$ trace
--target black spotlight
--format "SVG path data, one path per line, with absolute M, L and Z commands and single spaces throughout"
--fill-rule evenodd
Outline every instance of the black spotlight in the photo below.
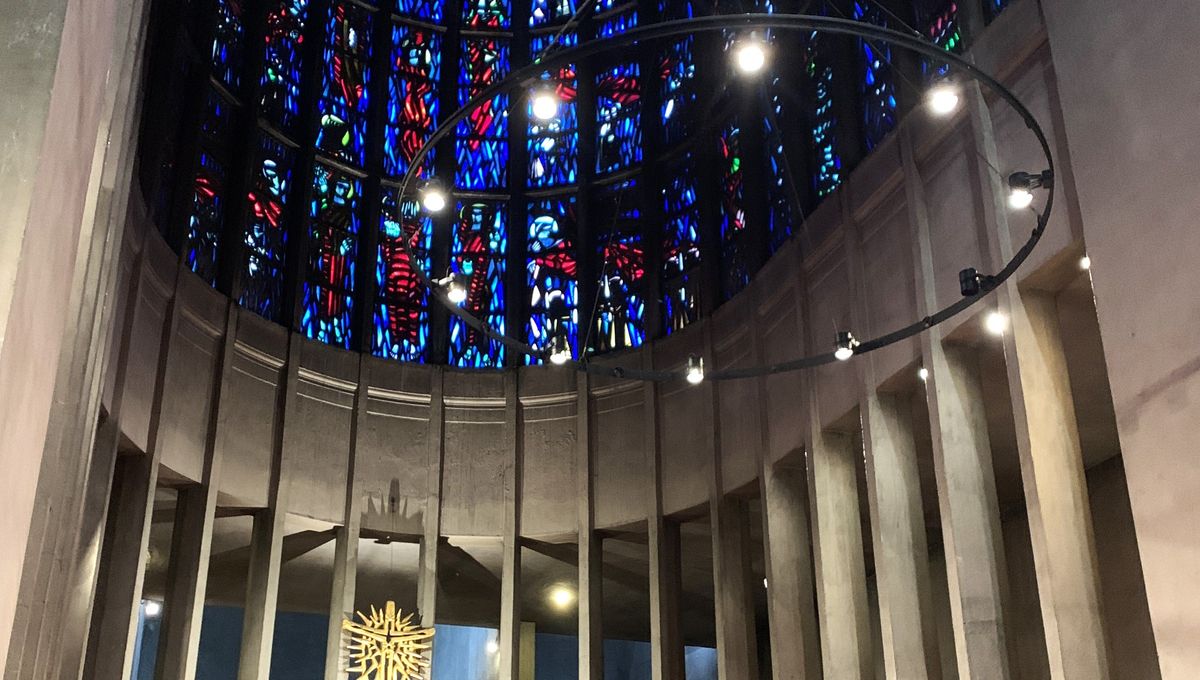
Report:
M 959 275 L 960 287 L 960 291 L 963 297 L 971 297 L 990 290 L 995 287 L 995 277 L 990 275 L 985 275 L 981 274 L 974 268 L 967 268 L 960 271 Z

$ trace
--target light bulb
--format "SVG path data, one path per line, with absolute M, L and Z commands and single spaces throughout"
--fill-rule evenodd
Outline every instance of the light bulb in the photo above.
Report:
M 703 359 L 693 355 L 689 357 L 686 375 L 686 379 L 690 384 L 695 385 L 700 384 L 704 379 Z
M 562 365 L 568 362 L 572 358 L 570 345 L 565 335 L 560 332 L 553 337 L 552 344 L 552 351 L 549 358 L 550 362 L 555 365 Z
M 766 51 L 762 43 L 755 39 L 749 39 L 737 47 L 735 54 L 736 62 L 738 67 L 743 73 L 750 74 L 758 72 L 765 66 L 766 58 Z
M 839 347 L 835 350 L 834 357 L 840 361 L 844 361 L 849 359 L 853 356 L 854 352 L 851 347 Z
M 1080 269 L 1085 271 L 1090 270 L 1091 265 L 1091 261 L 1089 256 L 1085 255 L 1081 257 L 1079 263 Z
M 987 316 L 985 320 L 985 326 L 988 331 L 994 335 L 1003 335 L 1007 329 L 1008 325 L 1008 318 L 1003 312 L 997 311 L 992 311 Z
M 566 587 L 562 586 L 558 586 L 551 591 L 550 596 L 550 600 L 553 605 L 560 609 L 565 609 L 573 603 L 574 599 L 574 593 Z
M 851 358 L 854 354 L 855 349 L 859 344 L 850 331 L 839 331 L 836 336 L 835 350 L 834 355 L 837 360 L 841 361 L 845 361 Z
M 143 602 L 143 609 L 146 617 L 157 617 L 161 612 L 162 606 L 159 602 L 152 600 L 147 600 Z
M 447 296 L 448 300 L 454 304 L 462 304 L 467 298 L 467 289 L 460 276 L 452 273 L 437 282 L 444 290 Z
M 426 211 L 433 213 L 441 212 L 446 206 L 447 202 L 447 196 L 445 192 L 438 184 L 431 182 L 424 187 L 421 192 L 421 199 L 422 205 Z
M 536 92 L 532 98 L 531 107 L 534 117 L 542 121 L 548 121 L 554 118 L 558 115 L 559 103 L 559 99 L 552 90 L 547 89 Z
M 929 91 L 927 100 L 931 110 L 937 115 L 942 116 L 948 115 L 954 112 L 958 107 L 960 99 L 957 89 L 951 85 L 943 83 L 935 86 Z
M 1031 191 L 1025 188 L 1011 188 L 1008 199 L 1008 203 L 1011 208 L 1015 210 L 1021 210 L 1029 207 L 1034 202 L 1034 197 Z
M 917 376 L 922 382 L 926 382 L 928 380 L 930 373 L 928 369 L 924 367 L 920 367 L 917 372 Z

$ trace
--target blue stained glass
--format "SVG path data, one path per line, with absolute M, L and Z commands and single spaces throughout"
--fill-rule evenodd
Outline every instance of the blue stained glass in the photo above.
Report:
M 554 332 L 565 332 L 574 353 L 578 352 L 578 290 L 577 283 L 578 267 L 575 240 L 575 197 L 552 199 L 535 202 L 529 205 L 528 213 L 527 254 L 526 267 L 530 298 L 530 317 L 527 329 L 528 344 L 540 348 L 549 348 Z M 526 363 L 540 363 L 540 359 L 527 356 Z
M 600 24 L 597 33 L 598 37 L 603 38 L 614 36 L 638 26 L 638 15 L 636 10 L 620 13 L 605 19 Z
M 279 320 L 281 310 L 284 264 L 286 255 L 287 231 L 283 218 L 290 191 L 294 154 L 293 150 L 269 135 L 260 134 L 259 146 L 254 163 L 254 174 L 251 187 L 247 194 L 247 213 L 244 237 L 247 254 L 239 304 L 269 319 Z
M 528 185 L 532 187 L 546 187 L 567 185 L 576 182 L 577 176 L 578 154 L 577 88 L 575 68 L 572 63 L 557 68 L 554 73 L 546 72 L 541 77 L 547 83 L 541 87 L 552 88 L 559 101 L 558 115 L 548 121 L 541 121 L 532 115 L 531 103 L 526 105 L 529 123 L 527 140 L 528 158 Z M 551 36 L 534 36 L 530 50 L 535 58 L 545 50 Z M 564 33 L 557 45 L 568 46 L 576 45 L 576 35 Z
M 443 19 L 444 0 L 395 0 L 395 10 L 398 14 L 436 23 L 440 23 Z
M 370 79 L 370 14 L 365 8 L 346 0 L 336 0 L 331 8 L 327 25 L 328 39 L 324 52 L 324 68 L 319 110 L 318 148 L 344 161 L 360 166 L 365 163 L 366 133 L 369 106 L 367 85 Z
M 575 0 L 533 0 L 529 22 L 530 28 L 568 20 L 576 11 Z
M 696 196 L 694 158 L 689 154 L 666 173 L 669 178 L 662 190 L 665 225 L 662 254 L 663 299 L 665 307 L 663 317 L 666 332 L 677 330 L 696 320 L 699 312 L 699 273 L 700 257 L 699 212 Z
M 506 332 L 505 315 L 505 255 L 507 251 L 507 212 L 503 203 L 495 202 L 459 203 L 458 216 L 451 245 L 451 270 L 466 278 L 467 298 L 461 306 L 467 311 L 501 333 Z M 454 316 L 451 320 L 449 340 L 449 363 L 454 366 L 480 368 L 496 368 L 504 365 L 506 347 Z
M 669 145 L 679 143 L 688 136 L 688 110 L 692 108 L 696 100 L 695 81 L 695 61 L 693 55 L 693 38 L 689 36 L 666 47 L 660 54 L 659 61 L 661 101 L 660 110 L 664 140 Z
M 987 10 L 987 19 L 989 23 L 997 17 L 1008 7 L 1010 0 L 985 0 L 985 6 Z
M 474 29 L 489 28 L 509 28 L 511 16 L 511 3 L 507 0 L 465 0 L 463 6 L 463 19 L 467 27 Z
M 595 313 L 596 325 L 592 340 L 592 348 L 599 352 L 640 346 L 645 340 L 644 314 L 645 306 L 641 290 L 645 276 L 645 253 L 642 241 L 642 230 L 639 192 L 635 180 L 630 179 L 599 194 L 597 205 L 596 269 L 598 276 L 597 307 Z
M 307 336 L 331 344 L 349 348 L 351 340 L 352 293 L 354 289 L 357 242 L 361 219 L 360 208 L 361 180 L 344 172 L 318 162 L 314 166 L 312 197 L 309 209 L 309 241 L 301 327 Z
M 441 36 L 433 31 L 395 24 L 392 31 L 392 71 L 389 78 L 389 95 L 384 143 L 384 171 L 390 175 L 399 176 L 407 172 L 411 161 L 436 127 L 438 115 L 437 87 L 440 76 Z M 424 156 L 417 177 L 424 177 L 433 171 L 434 149 Z
M 860 92 L 862 96 L 864 141 L 868 150 L 873 150 L 896 125 L 897 102 L 891 61 L 892 51 L 890 45 L 882 41 L 858 39 L 861 64 Z M 856 20 L 887 27 L 886 17 L 874 0 L 855 0 L 853 9 Z
M 428 274 L 431 266 L 432 235 L 433 229 L 432 219 L 412 200 L 399 202 L 396 188 L 384 187 L 381 207 L 380 230 L 375 275 L 378 292 L 374 309 L 374 328 L 372 351 L 376 356 L 412 362 L 424 362 L 428 342 L 429 322 L 426 287 L 417 276 L 411 259 L 404 249 L 405 244 L 420 268 Z
M 812 177 L 814 191 L 818 197 L 824 197 L 833 192 L 842 182 L 842 162 L 838 147 L 837 129 L 838 121 L 833 100 L 834 67 L 828 62 L 819 33 L 811 34 L 806 53 L 806 68 L 813 94 L 812 135 L 814 162 L 814 171 Z
M 608 173 L 630 167 L 642 161 L 642 146 L 640 116 L 641 112 L 639 81 L 639 69 L 637 64 L 619 64 L 597 75 L 596 98 L 597 102 L 596 121 L 596 172 Z
M 475 107 L 457 127 L 456 154 L 456 185 L 465 189 L 483 189 L 504 187 L 507 183 L 508 149 L 507 132 L 508 94 L 501 94 Z M 500 37 L 469 37 L 463 39 L 458 86 L 458 100 L 460 105 L 464 105 L 490 85 L 504 77 L 509 71 L 509 45 Z
M 721 265 L 723 292 L 726 300 L 741 291 L 749 282 L 747 259 L 747 227 L 744 200 L 744 170 L 742 166 L 741 134 L 738 125 L 725 126 L 719 138 L 719 149 L 722 166 L 721 224 L 720 231 L 722 243 L 721 254 Z
M 264 41 L 264 66 L 260 81 L 260 95 L 261 115 L 281 127 L 290 127 L 295 124 L 299 113 L 299 88 L 302 60 L 301 44 L 308 15 L 308 0 L 283 0 L 274 4 L 267 13 Z
M 196 173 L 193 180 L 193 198 L 188 222 L 187 243 L 187 261 L 190 269 L 212 286 L 216 280 L 216 261 L 224 219 L 223 219 L 225 167 L 209 153 L 201 152 Z
M 659 0 L 658 7 L 661 17 L 663 21 L 675 20 L 693 18 L 695 11 L 692 0 Z
M 215 74 L 229 88 L 236 90 L 241 85 L 240 76 L 242 68 L 245 31 L 242 18 L 243 6 L 242 0 L 216 0 L 215 24 L 211 52 L 211 63 Z
M 788 165 L 781 133 L 772 122 L 772 116 L 767 116 L 764 120 L 764 135 L 768 151 L 768 183 L 767 187 L 768 209 L 768 249 L 773 254 L 791 235 L 793 230 L 792 223 L 793 218 L 790 169 Z M 782 116 L 780 106 L 776 104 L 776 119 Z

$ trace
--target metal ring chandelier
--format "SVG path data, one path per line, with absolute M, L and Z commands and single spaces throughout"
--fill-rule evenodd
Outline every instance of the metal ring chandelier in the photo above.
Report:
M 558 66 L 582 60 L 630 44 L 697 33 L 763 30 L 820 32 L 880 41 L 945 63 L 980 84 L 1011 107 L 1033 132 L 1045 156 L 1047 170 L 1039 174 L 1015 173 L 1008 180 L 1015 189 L 1053 188 L 1054 164 L 1047 137 L 1031 112 L 1008 88 L 967 60 L 913 35 L 848 19 L 787 13 L 708 16 L 641 26 L 613 36 L 550 52 L 540 60 L 515 70 L 483 91 L 444 119 L 413 157 L 399 187 L 400 196 L 413 196 L 409 189 L 426 155 L 478 106 L 507 91 L 540 85 L 541 74 Z M 910 324 L 886 334 L 859 342 L 847 333 L 839 333 L 837 351 L 814 354 L 772 364 L 712 371 L 702 375 L 703 379 L 726 380 L 750 378 L 820 366 L 847 358 L 847 348 L 856 356 L 896 343 L 937 325 L 969 308 L 1013 275 L 1037 245 L 1047 225 L 1053 205 L 1053 191 L 1048 191 L 1035 228 L 1010 260 L 994 275 L 982 275 L 969 268 L 960 274 L 964 296 L 960 300 Z M 515 351 L 545 359 L 551 348 L 538 348 L 499 331 L 461 307 L 420 267 L 412 268 L 434 298 L 471 327 Z M 688 378 L 692 367 L 675 370 L 657 370 L 592 362 L 586 358 L 569 362 L 577 370 L 600 375 L 647 381 L 668 381 Z M 406 239 L 398 239 L 406 255 L 415 262 Z

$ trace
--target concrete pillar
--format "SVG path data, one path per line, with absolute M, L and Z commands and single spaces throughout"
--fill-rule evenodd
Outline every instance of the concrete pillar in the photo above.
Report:
M 1057 680 L 1089 679 L 1104 680 L 1109 677 L 1104 625 L 1100 606 L 1099 575 L 1080 441 L 1054 300 L 1047 294 L 1022 290 L 1010 279 L 996 291 L 1000 307 L 1010 315 L 1010 330 L 1004 338 L 1007 371 L 1027 506 L 1051 676 Z M 998 157 L 989 108 L 976 83 L 965 90 L 975 144 L 977 173 L 992 266 L 997 269 L 1013 257 L 1004 184 L 991 167 L 997 165 Z
M 650 496 L 648 512 L 648 525 L 651 668 L 651 680 L 683 680 L 684 673 L 683 644 L 680 628 L 680 544 L 679 525 L 664 518 L 663 505 L 662 454 L 661 449 L 658 410 L 658 387 L 656 383 L 648 381 L 643 383 L 646 444 Z M 653 365 L 651 347 L 643 349 L 643 367 L 650 369 Z
M 520 622 L 520 638 L 519 671 L 518 680 L 535 680 L 536 636 L 536 624 L 532 622 Z
M 884 665 L 888 678 L 940 680 L 941 674 L 933 612 L 924 517 L 911 414 L 906 398 L 897 394 L 866 394 L 862 407 L 862 414 L 867 480 Z
M 435 623 L 437 589 L 438 549 L 441 525 L 441 501 L 445 443 L 444 368 L 435 367 L 431 380 L 429 435 L 428 439 L 430 448 L 428 458 L 426 502 L 423 521 L 423 536 L 419 553 L 418 600 L 423 627 L 433 627 Z
M 818 680 L 821 676 L 820 644 L 814 601 L 814 587 L 807 508 L 808 498 L 804 469 L 786 464 L 772 465 L 768 464 L 763 467 L 761 482 L 765 528 L 765 540 L 771 644 L 772 675 L 775 680 Z
M 368 410 L 369 371 L 366 356 L 359 356 L 358 376 L 348 459 L 346 490 L 342 527 L 337 528 L 327 632 L 324 680 L 337 680 L 347 677 L 347 657 L 343 648 L 343 620 L 354 616 L 358 554 L 362 517 L 362 490 L 356 472 L 358 455 Z
M 505 450 L 510 453 L 504 472 L 504 527 L 501 590 L 501 612 L 499 638 L 499 654 L 500 680 L 519 680 L 521 673 L 521 653 L 522 649 L 520 569 L 521 563 L 520 516 L 520 499 L 522 455 L 521 410 L 518 388 L 518 375 L 516 371 L 507 371 L 504 377 L 506 407 Z
M 252 532 L 238 676 L 238 680 L 268 680 L 270 669 L 282 557 L 282 551 L 289 492 L 285 467 L 288 448 L 288 425 L 295 420 L 299 370 L 301 338 L 295 331 L 289 335 L 287 363 L 284 368 L 285 378 L 280 390 L 281 421 L 274 445 L 268 486 L 267 507 L 255 514 Z
M 809 451 L 807 456 L 809 495 L 816 569 L 817 596 L 820 618 L 821 656 L 825 678 L 863 679 L 871 676 L 871 644 L 868 616 L 865 569 L 855 463 L 856 452 L 850 434 L 823 430 L 815 413 L 812 419 Z
M 595 529 L 595 480 L 593 438 L 590 407 L 590 382 L 588 374 L 580 371 L 577 375 L 577 443 L 576 478 L 579 545 L 578 584 L 578 676 L 580 680 L 599 680 L 603 679 L 602 632 L 602 546 Z

